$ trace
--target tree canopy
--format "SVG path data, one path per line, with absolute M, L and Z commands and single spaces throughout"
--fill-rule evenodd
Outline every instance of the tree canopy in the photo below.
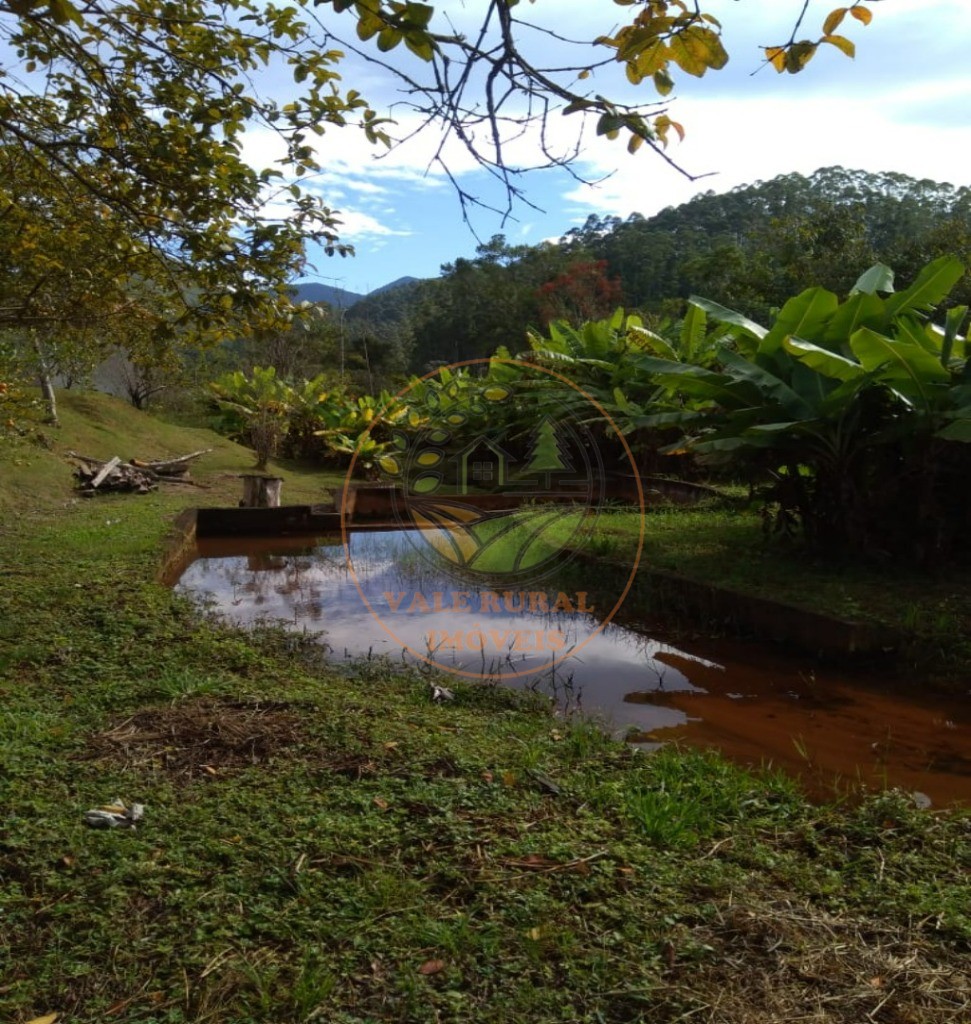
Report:
M 551 150 L 542 127 L 554 109 L 596 116 L 598 132 L 663 152 L 670 131 L 681 132 L 664 103 L 677 73 L 701 76 L 727 62 L 717 19 L 683 0 L 603 3 L 606 25 L 619 5 L 632 15 L 629 23 L 594 40 L 577 42 L 574 61 L 546 67 L 527 40 L 568 44 L 556 31 L 553 7 L 528 21 L 518 0 L 490 0 L 473 32 L 454 29 L 448 11 L 408 0 L 298 0 L 287 7 L 256 0 L 0 0 L 0 230 L 4 294 L 0 326 L 110 321 L 131 305 L 133 282 L 150 282 L 170 300 L 165 320 L 221 334 L 274 315 L 286 304 L 285 282 L 303 267 L 305 242 L 319 240 L 329 253 L 344 253 L 337 214 L 297 182 L 319 165 L 314 138 L 332 127 L 354 126 L 374 142 L 389 143 L 384 119 L 339 74 L 344 52 L 355 49 L 403 84 L 410 104 L 459 139 L 516 194 L 505 146 L 510 138 L 538 120 L 539 162 L 569 163 L 570 155 Z M 847 14 L 867 24 L 869 0 L 860 0 L 831 14 L 817 39 L 798 39 L 805 11 L 795 2 L 793 37 L 764 55 L 778 70 L 799 71 L 823 41 L 850 53 L 853 46 L 835 30 Z M 660 100 L 632 106 L 595 93 L 585 85 L 593 68 L 618 61 L 631 83 L 650 82 Z M 285 153 L 278 167 L 254 168 L 243 158 L 243 134 L 256 125 L 271 131 Z M 77 281 L 65 281 L 65 263 L 99 283 L 79 304 Z

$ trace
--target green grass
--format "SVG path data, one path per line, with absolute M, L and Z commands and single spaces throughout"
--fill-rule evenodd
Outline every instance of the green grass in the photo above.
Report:
M 238 633 L 206 617 L 154 582 L 159 544 L 181 499 L 170 492 L 70 503 L 69 493 L 51 493 L 44 509 L 21 490 L 21 516 L 7 516 L 0 534 L 0 799 L 0 1019 L 19 1024 L 56 1012 L 60 1024 L 293 1024 L 607 1022 L 889 1021 L 951 1022 L 969 1016 L 965 968 L 971 943 L 968 815 L 920 812 L 904 794 L 876 795 L 855 806 L 812 806 L 782 776 L 745 773 L 710 754 L 669 749 L 651 757 L 608 740 L 589 722 L 563 722 L 511 691 L 447 681 L 455 701 L 432 703 L 428 676 L 367 661 L 337 673 L 313 644 L 283 632 Z M 117 797 L 146 804 L 146 818 L 136 831 L 95 831 L 82 824 L 83 811 Z

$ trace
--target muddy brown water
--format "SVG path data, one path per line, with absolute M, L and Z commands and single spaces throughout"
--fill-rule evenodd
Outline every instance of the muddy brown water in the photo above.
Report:
M 920 678 L 902 682 L 875 674 L 841 673 L 768 644 L 718 639 L 673 639 L 658 625 L 642 626 L 629 605 L 621 617 L 552 669 L 534 651 L 553 627 L 578 630 L 577 615 L 564 623 L 552 612 L 492 608 L 486 617 L 478 607 L 473 617 L 482 634 L 511 638 L 503 657 L 488 656 L 481 650 L 435 649 L 436 660 L 447 669 L 483 671 L 501 684 L 549 692 L 564 712 L 580 711 L 604 719 L 617 734 L 648 747 L 668 741 L 718 749 L 737 762 L 751 766 L 770 765 L 797 776 L 816 798 L 895 786 L 916 794 L 920 803 L 971 805 L 971 689 L 953 696 L 929 693 Z M 319 634 L 334 660 L 386 656 L 398 662 L 421 660 L 402 647 L 428 651 L 428 635 L 444 636 L 456 623 L 454 609 L 432 605 L 417 616 L 410 597 L 383 608 L 380 624 L 361 598 L 362 592 L 374 608 L 389 596 L 454 591 L 455 581 L 430 577 L 427 564 L 415 565 L 406 531 L 357 532 L 349 537 L 356 573 L 349 573 L 345 548 L 339 538 L 202 540 L 175 587 L 243 626 L 267 620 Z M 513 649 L 516 635 L 532 637 L 533 649 Z

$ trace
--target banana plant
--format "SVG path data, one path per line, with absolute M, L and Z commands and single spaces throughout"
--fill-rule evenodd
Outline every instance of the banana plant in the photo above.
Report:
M 771 492 L 783 508 L 795 509 L 811 542 L 819 546 L 860 544 L 898 550 L 908 547 L 907 522 L 915 558 L 946 549 L 960 533 L 963 520 L 947 494 L 970 468 L 971 451 L 953 442 L 971 442 L 971 371 L 961 327 L 968 311 L 963 306 L 944 311 L 942 325 L 930 316 L 965 272 L 961 262 L 946 256 L 928 265 L 908 288 L 895 294 L 889 269 L 877 266 L 862 276 L 846 301 L 821 288 L 810 288 L 786 303 L 772 325 L 765 329 L 728 310 L 722 318 L 732 331 L 732 341 L 722 345 L 716 369 L 652 356 L 640 359 L 641 367 L 684 401 L 685 411 L 676 417 L 686 433 L 670 450 L 687 448 L 771 478 Z M 896 503 L 896 523 L 889 529 L 890 520 L 880 502 Z
M 218 408 L 225 414 L 223 429 L 232 436 L 236 436 L 254 447 L 257 459 L 256 468 L 265 471 L 269 460 L 276 452 L 287 431 L 291 412 L 292 390 L 287 383 L 278 378 L 274 367 L 255 367 L 249 377 L 240 371 L 229 372 L 209 385 L 210 393 Z

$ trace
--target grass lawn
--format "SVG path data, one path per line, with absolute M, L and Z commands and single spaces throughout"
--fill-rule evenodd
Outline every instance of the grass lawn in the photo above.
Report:
M 21 1024 L 56 1013 L 58 1024 L 150 1024 L 527 1022 L 776 1024 L 782 1021 L 951 1023 L 971 1017 L 967 961 L 971 946 L 971 817 L 921 811 L 904 794 L 880 794 L 853 806 L 811 806 L 782 776 L 748 774 L 706 753 L 671 750 L 648 756 L 605 739 L 592 724 L 560 721 L 512 692 L 448 681 L 456 699 L 434 704 L 428 676 L 366 661 L 341 672 L 322 661 L 320 648 L 288 633 L 239 633 L 201 615 L 155 581 L 160 542 L 179 507 L 200 501 L 187 488 L 74 502 L 51 453 L 0 453 L 5 510 L 0 532 L 0 964 L 0 1020 Z M 211 497 L 236 496 L 248 453 L 201 432 L 158 434 L 151 418 L 107 433 L 99 450 L 88 412 L 76 409 L 90 435 L 74 438 L 68 415 L 57 443 L 94 455 L 177 454 L 212 445 L 219 453 L 195 472 Z M 82 814 L 117 797 L 146 804 L 145 817 L 135 830 L 93 830 Z M 320 475 L 283 467 L 292 500 L 321 486 Z

